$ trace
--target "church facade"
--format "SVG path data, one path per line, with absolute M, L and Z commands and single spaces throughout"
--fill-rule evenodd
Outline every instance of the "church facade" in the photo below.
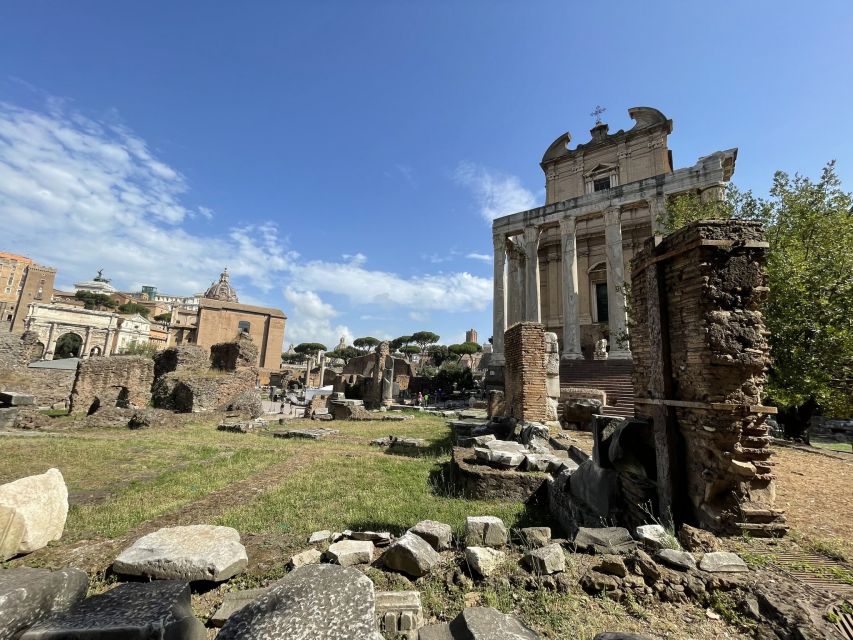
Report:
M 656 109 L 638 106 L 627 113 L 635 123 L 631 129 L 610 134 L 608 125 L 600 122 L 591 130 L 591 140 L 570 149 L 571 134 L 565 133 L 549 146 L 541 161 L 546 183 L 546 205 L 498 218 L 493 221 L 494 270 L 493 353 L 490 368 L 503 365 L 503 332 L 518 321 L 537 321 L 558 335 L 562 360 L 591 359 L 601 338 L 608 340 L 610 360 L 631 360 L 625 303 L 626 283 L 630 283 L 630 261 L 648 237 L 661 234 L 661 221 L 665 219 L 667 198 L 677 194 L 696 193 L 705 201 L 723 199 L 725 187 L 734 172 L 737 149 L 716 152 L 701 158 L 693 166 L 675 170 L 668 140 L 673 122 Z

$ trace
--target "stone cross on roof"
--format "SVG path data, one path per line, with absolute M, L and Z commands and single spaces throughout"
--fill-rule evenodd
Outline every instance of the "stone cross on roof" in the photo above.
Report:
M 595 109 L 589 114 L 595 118 L 595 126 L 600 125 L 602 122 L 601 118 L 602 114 L 606 111 L 606 108 L 601 107 L 600 105 L 596 105 Z

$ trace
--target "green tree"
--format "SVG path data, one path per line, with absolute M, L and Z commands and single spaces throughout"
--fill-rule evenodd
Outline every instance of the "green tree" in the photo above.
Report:
M 153 358 L 158 352 L 158 350 L 154 344 L 150 342 L 144 343 L 131 342 L 120 351 L 120 355 L 138 355 Z
M 421 352 L 421 348 L 415 345 L 408 345 L 401 347 L 399 351 L 409 356 L 420 353 Z
M 405 335 L 407 336 L 401 336 L 390 341 L 389 345 L 392 351 L 402 351 L 402 347 L 407 346 L 413 341 L 412 336 Z
M 61 336 L 55 343 L 53 360 L 57 360 L 73 357 L 80 357 L 83 344 L 83 339 L 78 335 L 70 332 Z
M 315 343 L 300 343 L 293 348 L 295 352 L 304 356 L 315 356 L 320 351 L 326 351 L 326 346 L 321 343 Z
M 350 359 L 361 355 L 361 352 L 357 349 L 351 346 L 347 346 L 342 349 L 336 349 L 328 354 L 330 358 L 335 358 L 342 359 L 346 365 Z
M 457 359 L 461 359 L 462 355 L 470 355 L 481 351 L 482 347 L 478 343 L 472 342 L 466 342 L 459 344 L 452 344 L 447 347 L 450 354 L 457 355 Z
M 439 367 L 449 358 L 450 354 L 448 347 L 445 345 L 432 345 L 426 350 L 426 354 L 431 358 L 434 366 Z
M 101 310 L 105 308 L 112 309 L 116 307 L 116 302 L 108 295 L 96 293 L 88 291 L 78 291 L 74 294 L 76 299 L 84 302 L 84 308 L 92 310 Z
M 171 312 L 167 312 L 169 313 L 164 313 L 156 315 L 154 318 L 155 321 L 162 322 L 167 322 L 165 323 L 171 322 L 171 318 L 172 316 Z
M 119 306 L 117 310 L 119 313 L 131 315 L 135 313 L 147 318 L 149 314 L 150 310 L 144 306 L 133 302 L 128 302 Z
M 299 364 L 304 362 L 306 358 L 304 354 L 298 353 L 292 353 L 286 352 L 281 354 L 281 358 L 283 363 L 292 364 Z
M 441 367 L 438 372 L 431 380 L 431 385 L 433 389 L 441 389 L 446 392 L 450 392 L 454 390 L 461 391 L 475 388 L 473 376 L 470 369 L 461 367 L 457 364 L 453 363 L 448 363 Z
M 765 224 L 769 246 L 767 269 L 770 292 L 763 310 L 772 348 L 767 389 L 769 397 L 783 408 L 801 407 L 811 400 L 816 401 L 828 416 L 848 417 L 853 415 L 853 250 L 853 196 L 843 190 L 833 163 L 829 162 L 817 181 L 797 174 L 792 177 L 784 172 L 776 172 L 768 200 L 760 199 L 747 192 L 730 189 L 722 204 L 699 203 L 696 198 L 681 198 L 667 205 L 674 214 L 671 229 L 695 219 L 716 217 L 759 220 Z
M 432 332 L 426 331 L 421 331 L 414 333 L 411 337 L 411 341 L 419 345 L 422 351 L 426 351 L 429 346 L 438 342 L 440 338 L 440 336 Z
M 367 353 L 373 348 L 380 344 L 379 340 L 375 338 L 370 336 L 357 338 L 353 342 L 353 346 L 357 348 L 363 352 L 361 353 Z

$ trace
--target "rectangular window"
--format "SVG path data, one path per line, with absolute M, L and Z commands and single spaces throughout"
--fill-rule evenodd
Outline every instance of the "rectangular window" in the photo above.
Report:
M 595 179 L 593 182 L 593 188 L 594 192 L 597 192 L 607 190 L 611 188 L 611 179 L 608 175 L 607 177 Z
M 609 317 L 607 283 L 597 283 L 595 286 L 597 321 L 600 323 L 607 323 Z

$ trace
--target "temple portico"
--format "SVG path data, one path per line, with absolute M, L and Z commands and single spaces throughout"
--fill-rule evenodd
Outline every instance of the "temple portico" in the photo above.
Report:
M 591 359 L 597 341 L 607 338 L 610 360 L 630 361 L 631 357 L 626 310 L 625 274 L 630 272 L 630 260 L 648 238 L 659 235 L 668 197 L 684 193 L 699 194 L 704 201 L 722 199 L 726 185 L 734 170 L 737 149 L 721 151 L 702 158 L 691 167 L 674 170 L 665 139 L 672 129 L 672 121 L 653 108 L 634 108 L 628 113 L 637 123 L 632 129 L 609 135 L 606 124 L 596 124 L 590 142 L 569 150 L 570 134 L 564 134 L 550 146 L 541 163 L 546 176 L 546 205 L 499 218 L 493 221 L 494 272 L 493 365 L 503 365 L 503 331 L 519 321 L 541 322 L 547 331 L 558 333 L 563 361 Z

